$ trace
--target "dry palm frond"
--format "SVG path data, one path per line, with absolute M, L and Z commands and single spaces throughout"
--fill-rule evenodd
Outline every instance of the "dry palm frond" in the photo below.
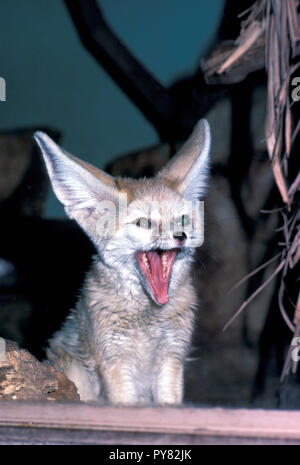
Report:
M 258 39 L 262 36 L 265 30 L 265 23 L 263 22 L 255 21 L 250 24 L 248 28 L 244 30 L 244 33 L 239 36 L 239 40 L 236 43 L 237 47 L 235 49 L 222 64 L 216 71 L 217 74 L 222 74 L 228 69 L 250 49 L 253 45 L 257 43 Z
M 292 322 L 284 307 L 283 298 L 287 292 L 285 284 L 285 280 L 300 261 L 300 204 L 299 200 L 300 180 L 300 172 L 296 173 L 293 179 L 290 167 L 292 158 L 297 155 L 292 150 L 300 130 L 300 122 L 295 120 L 290 87 L 294 73 L 300 68 L 300 0 L 257 0 L 247 12 L 247 17 L 241 24 L 241 33 L 239 39 L 235 42 L 236 47 L 213 72 L 218 73 L 229 72 L 241 55 L 249 53 L 249 49 L 255 46 L 255 41 L 263 34 L 265 49 L 265 65 L 268 75 L 268 100 L 265 132 L 267 148 L 276 184 L 282 198 L 283 206 L 277 210 L 282 214 L 283 222 L 282 230 L 283 238 L 281 243 L 282 249 L 280 262 L 275 271 L 242 305 L 238 311 L 225 327 L 225 330 L 236 317 L 270 281 L 276 274 L 281 273 L 281 282 L 278 295 L 279 306 L 282 316 L 294 335 L 300 335 L 300 291 L 295 308 Z M 292 347 L 290 348 L 282 375 L 282 380 L 289 372 L 291 367 L 296 370 L 296 362 L 291 360 Z M 263 266 L 248 275 L 249 277 L 264 267 Z
M 255 292 L 245 301 L 234 315 L 223 328 L 224 332 L 229 326 L 237 317 L 244 309 L 244 308 L 250 304 L 250 303 L 271 281 L 283 268 L 285 263 L 284 259 L 278 266 L 274 272 L 271 275 Z

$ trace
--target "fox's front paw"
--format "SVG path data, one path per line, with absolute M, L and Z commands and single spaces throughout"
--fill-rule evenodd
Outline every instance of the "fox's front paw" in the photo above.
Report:
M 168 360 L 168 363 L 162 364 L 159 375 L 154 384 L 152 390 L 154 402 L 156 405 L 171 406 L 177 406 L 182 404 L 183 396 L 183 366 L 176 360 Z
M 169 397 L 159 399 L 155 402 L 157 406 L 166 407 L 173 407 L 180 406 L 182 403 L 182 398 L 178 396 L 167 396 Z
M 110 391 L 108 394 L 108 400 L 110 404 L 115 406 L 122 407 L 143 407 L 151 404 L 150 399 L 145 396 L 139 396 L 138 393 L 133 390 L 124 389 L 124 391 L 112 392 Z
M 171 389 L 162 389 L 155 394 L 154 399 L 155 404 L 161 406 L 178 406 L 182 404 L 183 396 L 182 388 L 181 385 L 180 385 L 175 388 Z
M 128 407 L 136 405 L 137 401 L 137 400 L 136 396 L 120 395 L 110 395 L 108 399 L 109 403 L 110 404 L 114 406 L 121 407 Z

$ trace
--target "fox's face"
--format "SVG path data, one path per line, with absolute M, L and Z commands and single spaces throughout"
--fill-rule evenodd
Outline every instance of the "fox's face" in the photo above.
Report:
M 158 306 L 166 304 L 180 284 L 193 255 L 194 249 L 203 243 L 203 204 L 198 201 L 205 194 L 207 187 L 210 141 L 210 132 L 207 120 L 201 120 L 184 146 L 154 178 L 139 180 L 115 178 L 66 153 L 53 142 L 45 133 L 37 132 L 35 137 L 42 151 L 53 188 L 58 198 L 64 204 L 67 215 L 76 220 L 89 236 L 97 248 L 104 264 L 120 273 L 120 279 L 125 279 L 128 285 L 139 282 Z

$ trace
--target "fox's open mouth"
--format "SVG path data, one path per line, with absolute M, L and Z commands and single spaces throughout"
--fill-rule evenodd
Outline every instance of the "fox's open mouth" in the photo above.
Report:
M 172 268 L 178 249 L 165 250 L 157 249 L 146 252 L 139 252 L 137 255 L 138 262 L 141 270 L 152 290 L 153 295 L 156 301 L 161 305 L 166 304 L 169 300 L 168 289 Z

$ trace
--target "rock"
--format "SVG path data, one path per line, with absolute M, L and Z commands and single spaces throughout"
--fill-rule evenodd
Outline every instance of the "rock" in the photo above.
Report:
M 74 383 L 67 379 L 64 374 L 57 371 L 50 366 L 38 361 L 36 358 L 25 349 L 20 349 L 17 343 L 0 338 L 2 343 L 1 348 L 3 349 L 0 355 L 0 400 L 73 400 L 80 400 Z

